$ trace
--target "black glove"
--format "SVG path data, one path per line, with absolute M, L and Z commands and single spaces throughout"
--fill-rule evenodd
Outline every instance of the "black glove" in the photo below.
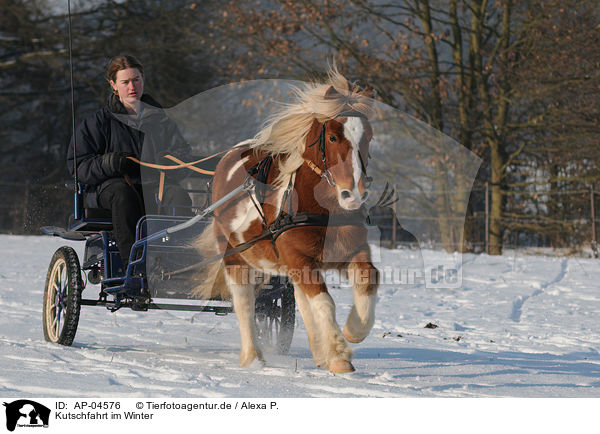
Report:
M 114 152 L 103 155 L 104 161 L 107 166 L 111 169 L 111 171 L 120 175 L 135 175 L 139 172 L 139 168 L 138 164 L 126 157 L 133 155 L 127 153 L 119 152 Z

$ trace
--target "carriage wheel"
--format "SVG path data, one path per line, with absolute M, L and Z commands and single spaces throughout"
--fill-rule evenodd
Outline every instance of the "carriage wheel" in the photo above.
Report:
M 81 292 L 85 289 L 82 281 L 79 261 L 76 253 L 71 247 L 63 246 L 56 251 L 51 260 L 46 280 L 43 303 L 43 330 L 46 341 L 68 346 L 72 345 L 78 325 L 81 303 Z
M 262 348 L 267 351 L 277 352 L 279 354 L 287 354 L 291 345 L 295 324 L 295 303 L 293 287 L 289 282 L 283 283 L 277 282 L 272 290 L 267 292 L 279 294 L 277 297 L 269 297 L 268 294 L 259 297 L 257 300 L 255 319 L 257 334 L 257 338 Z

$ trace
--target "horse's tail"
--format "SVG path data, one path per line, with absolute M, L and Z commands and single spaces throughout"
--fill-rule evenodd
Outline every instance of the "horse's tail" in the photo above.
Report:
M 197 280 L 202 282 L 192 290 L 192 296 L 202 299 L 214 299 L 229 300 L 231 296 L 225 278 L 225 271 L 223 261 L 219 259 L 209 263 L 197 271 Z M 223 252 L 219 250 L 215 233 L 214 219 L 204 230 L 200 236 L 193 241 L 193 247 L 201 254 L 203 258 L 208 258 L 217 256 Z

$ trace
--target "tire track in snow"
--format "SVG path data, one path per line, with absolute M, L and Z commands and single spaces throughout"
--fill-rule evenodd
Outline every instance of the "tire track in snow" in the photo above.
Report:
M 561 269 L 555 278 L 542 284 L 540 288 L 535 290 L 531 295 L 527 296 L 519 296 L 513 301 L 513 305 L 512 310 L 510 317 L 514 322 L 520 322 L 521 317 L 522 313 L 522 308 L 525 302 L 531 298 L 539 295 L 543 293 L 545 289 L 553 285 L 558 283 L 564 279 L 567 273 L 568 263 L 568 259 L 564 258 L 561 263 Z

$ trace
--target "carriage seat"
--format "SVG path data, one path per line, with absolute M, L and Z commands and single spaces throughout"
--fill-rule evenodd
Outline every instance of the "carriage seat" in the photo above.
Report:
M 75 220 L 72 214 L 69 220 L 68 230 L 74 232 L 89 232 L 112 231 L 113 228 L 111 211 L 109 210 L 98 208 L 84 208 L 83 212 L 83 216 L 80 220 Z
M 79 188 L 79 192 L 75 194 L 75 213 L 82 217 L 79 219 L 75 219 L 75 215 L 69 216 L 68 231 L 73 232 L 93 233 L 103 231 L 110 231 L 113 229 L 112 222 L 112 215 L 110 210 L 99 208 L 89 206 L 85 197 L 88 189 L 84 184 Z

